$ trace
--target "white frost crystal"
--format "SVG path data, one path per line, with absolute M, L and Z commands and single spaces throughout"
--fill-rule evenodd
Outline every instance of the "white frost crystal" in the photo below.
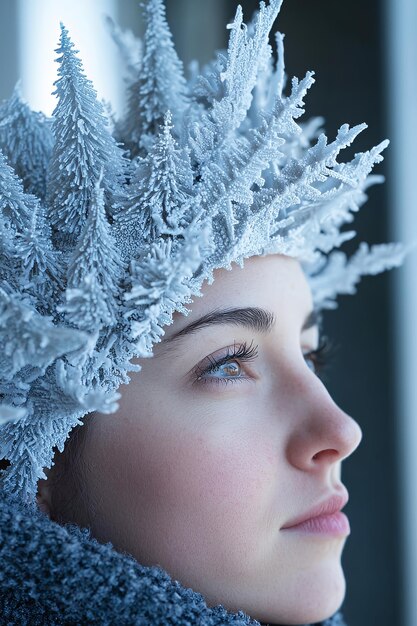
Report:
M 149 356 L 177 311 L 187 314 L 187 306 L 200 292 L 204 281 L 212 282 L 215 268 L 228 268 L 254 255 L 281 253 L 299 259 L 310 282 L 316 308 L 334 308 L 338 293 L 354 293 L 360 277 L 400 265 L 407 250 L 401 244 L 361 245 L 349 260 L 338 248 L 356 232 L 344 229 L 366 199 L 366 188 L 382 179 L 371 173 L 387 141 L 345 163 L 338 161 L 340 154 L 367 125 L 342 125 L 332 142 L 320 130 L 322 118 L 298 122 L 304 111 L 304 98 L 314 82 L 313 71 L 286 87 L 282 33 L 275 33 L 276 61 L 268 37 L 283 0 L 262 1 L 253 21 L 245 26 L 240 5 L 231 24 L 228 47 L 215 59 L 187 81 L 166 20 L 163 0 L 147 0 L 143 6 L 146 29 L 143 43 L 108 21 L 109 29 L 126 62 L 128 108 L 125 117 L 111 125 L 65 28 L 61 25 L 56 89 L 57 103 L 52 120 L 30 110 L 17 89 L 0 107 L 0 456 L 11 463 L 0 477 L 1 486 L 34 504 L 37 482 L 52 463 L 54 446 L 61 450 L 70 431 L 88 411 L 116 412 L 120 384 L 129 382 L 128 372 L 141 370 L 131 359 Z

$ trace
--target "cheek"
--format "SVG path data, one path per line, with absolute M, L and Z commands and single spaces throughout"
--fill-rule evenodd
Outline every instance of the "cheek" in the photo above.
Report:
M 185 507 L 190 515 L 193 510 L 196 515 L 203 511 L 205 516 L 210 510 L 220 516 L 228 512 L 248 513 L 261 496 L 268 470 L 268 466 L 272 451 L 260 435 L 256 439 L 250 431 L 229 426 L 210 428 L 206 423 L 200 433 L 192 428 L 183 427 L 155 429 L 140 432 L 140 441 L 133 447 L 140 452 L 135 463 L 130 465 L 130 478 L 140 490 L 151 498 L 155 495 L 162 498 L 165 505 L 174 509 Z M 132 433 L 129 448 L 134 441 L 136 436 Z
M 245 568 L 245 564 L 256 558 L 262 545 L 266 528 L 263 522 L 267 510 L 268 492 L 271 476 L 261 454 L 255 454 L 262 449 L 262 442 L 251 441 L 244 435 L 233 430 L 220 434 L 206 431 L 202 436 L 192 434 L 176 441 L 171 451 L 166 450 L 165 457 L 177 460 L 176 469 L 165 484 L 167 502 L 172 499 L 167 518 L 177 543 L 175 554 L 185 547 L 190 555 L 190 567 L 195 567 L 195 556 L 200 562 L 205 559 L 205 567 L 218 568 L 224 573 L 236 574 Z
M 150 561 L 158 559 L 174 571 L 181 564 L 182 569 L 195 568 L 197 562 L 207 567 L 228 568 L 235 574 L 249 558 L 256 559 L 270 540 L 275 523 L 268 523 L 276 509 L 277 479 L 278 475 L 276 444 L 259 423 L 259 407 L 256 424 L 252 412 L 242 409 L 231 412 L 205 410 L 204 416 L 183 412 L 189 419 L 173 418 L 177 413 L 174 405 L 169 415 L 149 416 L 147 422 L 128 419 L 119 421 L 119 433 L 124 432 L 118 443 L 118 464 L 124 468 L 118 480 L 123 494 L 121 506 L 134 525 L 127 531 L 131 541 L 132 533 L 141 539 L 141 558 L 147 560 L 142 547 L 147 546 Z

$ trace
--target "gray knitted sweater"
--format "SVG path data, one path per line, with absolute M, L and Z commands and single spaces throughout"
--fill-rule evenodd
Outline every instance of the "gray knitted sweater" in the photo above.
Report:
M 209 609 L 201 594 L 183 586 L 159 566 L 143 567 L 133 557 L 117 552 L 110 543 L 101 544 L 90 536 L 89 531 L 73 525 L 60 526 L 38 510 L 34 511 L 19 501 L 13 501 L 0 494 L 0 626 L 98 625 L 127 626 L 160 626 L 165 625 L 196 626 L 259 626 L 259 622 L 240 611 L 236 613 L 229 612 L 221 605 Z M 322 626 L 345 626 L 342 616 L 338 613 L 324 622 Z

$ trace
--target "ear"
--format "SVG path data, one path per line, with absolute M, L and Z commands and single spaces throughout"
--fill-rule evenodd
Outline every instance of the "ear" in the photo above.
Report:
M 47 479 L 40 479 L 38 482 L 38 489 L 36 499 L 37 504 L 40 510 L 44 513 L 49 517 L 51 509 L 51 503 L 50 484 Z

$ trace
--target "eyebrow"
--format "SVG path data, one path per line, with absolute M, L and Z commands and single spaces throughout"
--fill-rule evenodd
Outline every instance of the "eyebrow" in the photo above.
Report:
M 271 331 L 275 321 L 275 314 L 263 308 L 253 307 L 246 307 L 244 308 L 238 308 L 216 309 L 192 322 L 168 338 L 163 340 L 164 345 L 170 344 L 187 335 L 193 334 L 200 329 L 213 325 L 226 324 L 240 326 L 259 333 L 265 334 Z M 320 318 L 318 311 L 313 308 L 307 316 L 302 327 L 302 332 L 316 325 L 319 324 Z

